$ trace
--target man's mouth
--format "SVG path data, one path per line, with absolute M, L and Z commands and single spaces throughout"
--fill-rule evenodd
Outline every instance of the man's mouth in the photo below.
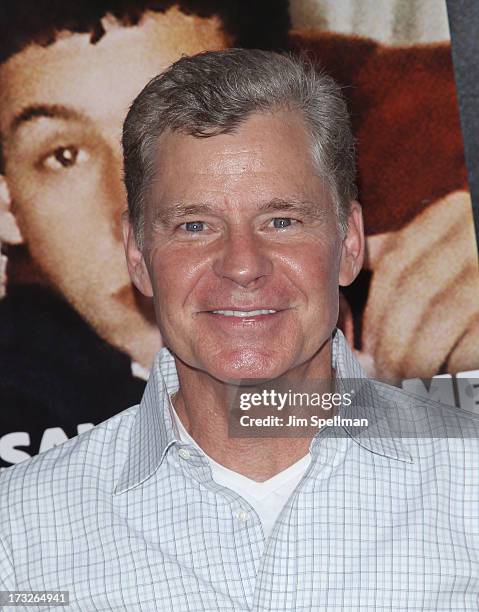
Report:
M 243 330 L 254 328 L 258 330 L 268 329 L 270 325 L 276 325 L 289 309 L 279 308 L 256 308 L 247 309 L 218 308 L 202 312 L 208 316 L 213 326 L 218 326 L 218 329 L 228 330 L 228 332 L 234 329 L 239 330 Z
M 244 318 L 258 316 L 263 315 L 267 315 L 276 313 L 278 311 L 271 309 L 257 309 L 248 311 L 244 310 L 218 310 L 210 311 L 214 314 L 221 315 L 228 317 L 235 317 Z

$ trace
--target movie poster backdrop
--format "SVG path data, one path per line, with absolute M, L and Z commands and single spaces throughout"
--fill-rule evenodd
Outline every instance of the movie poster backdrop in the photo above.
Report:
M 148 80 L 183 55 L 232 46 L 260 47 L 305 53 L 340 82 L 350 106 L 357 145 L 359 198 L 363 207 L 367 239 L 366 263 L 357 281 L 341 293 L 339 325 L 353 344 L 367 375 L 399 382 L 406 388 L 472 411 L 476 409 L 474 395 L 461 392 L 460 380 L 471 378 L 479 365 L 479 281 L 476 245 L 462 141 L 445 3 L 344 2 L 335 0 L 211 1 L 106 0 L 99 2 L 8 0 L 3 3 L 0 30 L 0 240 L 2 247 L 0 297 L 0 468 L 14 464 L 62 442 L 140 401 L 152 359 L 161 344 L 150 303 L 131 287 L 121 241 L 121 213 L 127 207 L 121 172 L 121 125 L 130 104 Z

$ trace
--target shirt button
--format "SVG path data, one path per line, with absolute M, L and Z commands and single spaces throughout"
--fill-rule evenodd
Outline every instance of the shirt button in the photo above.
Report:
M 185 448 L 181 448 L 178 452 L 179 456 L 183 459 L 188 460 L 191 456 L 190 452 Z
M 249 514 L 247 511 L 243 510 L 240 510 L 235 513 L 235 518 L 236 516 L 237 520 L 243 523 L 246 522 L 249 516 Z

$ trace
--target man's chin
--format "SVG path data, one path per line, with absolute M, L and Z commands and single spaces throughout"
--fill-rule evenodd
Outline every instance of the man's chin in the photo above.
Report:
M 271 380 L 277 378 L 285 373 L 288 369 L 288 364 L 284 363 L 284 355 L 282 359 L 275 358 L 273 355 L 259 355 L 250 353 L 247 355 L 236 356 L 233 358 L 224 358 L 210 363 L 205 369 L 210 375 L 224 383 L 236 385 L 250 385 L 262 381 Z

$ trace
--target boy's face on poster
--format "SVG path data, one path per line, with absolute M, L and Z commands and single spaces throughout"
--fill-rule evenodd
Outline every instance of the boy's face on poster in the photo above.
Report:
M 105 339 L 147 365 L 160 343 L 158 330 L 131 284 L 125 264 L 120 227 L 121 212 L 126 208 L 126 198 L 121 175 L 121 137 L 122 123 L 131 102 L 149 80 L 185 53 L 194 54 L 208 48 L 222 48 L 228 45 L 218 20 L 188 16 L 174 8 L 165 13 L 146 13 L 138 26 L 123 27 L 112 20 L 103 20 L 106 34 L 93 45 L 88 34 L 65 33 L 48 46 L 31 45 L 0 66 L 0 125 L 5 163 L 5 179 L 19 231 L 34 263 L 50 286 L 61 293 Z

